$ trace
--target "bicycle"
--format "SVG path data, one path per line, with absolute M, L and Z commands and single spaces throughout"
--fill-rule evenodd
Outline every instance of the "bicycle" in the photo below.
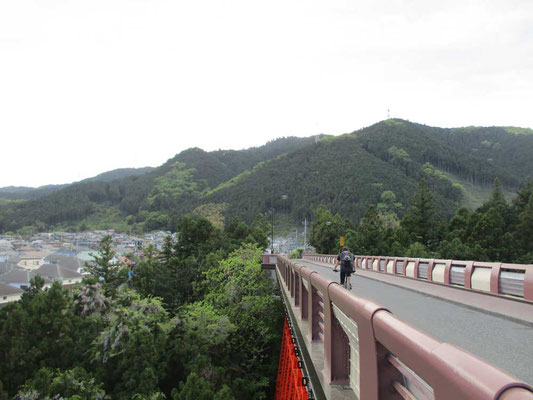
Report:
M 349 282 L 348 281 L 349 276 L 345 276 L 344 283 L 341 283 L 344 288 L 348 290 L 351 290 L 352 288 L 352 284 Z M 334 272 L 339 272 L 339 270 L 333 269 Z

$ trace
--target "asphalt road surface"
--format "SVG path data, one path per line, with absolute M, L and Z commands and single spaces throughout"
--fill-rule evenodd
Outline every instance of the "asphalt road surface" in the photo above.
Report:
M 489 314 L 436 298 L 364 277 L 352 274 L 352 291 L 359 296 L 373 301 L 386 307 L 397 317 L 424 332 L 443 342 L 456 345 L 472 353 L 514 376 L 533 386 L 533 327 Z M 326 278 L 335 281 L 339 282 L 339 274 L 332 271 L 331 267 L 326 267 L 299 259 L 299 263 L 319 273 Z

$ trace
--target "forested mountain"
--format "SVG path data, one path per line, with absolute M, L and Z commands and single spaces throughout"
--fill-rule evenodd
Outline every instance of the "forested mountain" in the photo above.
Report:
M 461 205 L 467 205 L 473 191 L 489 195 L 492 182 L 498 177 L 504 190 L 514 192 L 533 170 L 533 160 L 529 155 L 533 150 L 533 134 L 527 129 L 505 127 L 442 129 L 395 119 L 384 121 L 352 133 L 335 137 L 323 136 L 317 144 L 314 137 L 277 139 L 258 148 L 207 152 L 197 148 L 185 150 L 150 172 L 108 182 L 95 181 L 77 183 L 44 197 L 23 203 L 4 206 L 0 215 L 0 230 L 16 230 L 26 226 L 42 229 L 72 227 L 76 229 L 117 227 L 121 229 L 146 230 L 163 228 L 172 229 L 182 215 L 191 211 L 216 221 L 237 215 L 250 223 L 258 213 L 270 212 L 272 206 L 289 219 L 297 220 L 310 215 L 318 205 L 325 205 L 334 212 L 356 221 L 360 219 L 370 205 L 389 203 L 400 217 L 405 213 L 408 202 L 421 178 L 425 179 L 443 216 L 448 217 Z
M 127 220 L 128 224 L 147 229 L 156 229 L 169 224 L 169 216 L 191 210 L 210 189 L 266 160 L 274 158 L 285 152 L 290 152 L 314 142 L 314 138 L 300 138 L 291 137 L 274 140 L 260 147 L 237 151 L 233 150 L 208 152 L 194 148 L 183 151 L 156 169 L 138 176 L 131 176 L 109 182 L 98 180 L 92 180 L 75 183 L 48 195 L 25 202 L 4 206 L 0 211 L 0 231 L 17 230 L 23 227 L 31 227 L 39 229 L 47 229 L 54 227 L 63 229 L 71 227 L 81 228 L 113 227 Z
M 31 187 L 20 187 L 12 186 L 0 188 L 0 199 L 15 200 L 23 200 L 34 199 L 45 196 L 64 188 L 71 184 L 60 184 L 58 185 L 46 185 L 35 188 Z M 145 167 L 143 168 L 123 168 L 105 172 L 93 177 L 85 179 L 76 183 L 81 183 L 98 181 L 103 182 L 110 182 L 114 180 L 126 178 L 132 176 L 140 176 L 155 169 L 151 167 Z
M 228 202 L 230 215 L 240 215 L 249 220 L 256 212 L 269 210 L 273 198 L 275 208 L 287 209 L 294 218 L 301 219 L 320 204 L 324 204 L 335 212 L 358 221 L 370 205 L 382 202 L 383 193 L 393 191 L 398 204 L 398 212 L 401 216 L 409 199 L 421 178 L 426 180 L 431 190 L 435 192 L 437 204 L 444 216 L 450 216 L 462 202 L 466 190 L 461 181 L 488 188 L 497 177 L 506 189 L 515 190 L 533 170 L 533 160 L 527 157 L 527 152 L 533 150 L 533 135 L 518 135 L 501 128 L 440 129 L 398 120 L 388 120 L 358 131 L 338 137 L 326 138 L 317 144 L 279 158 L 257 168 L 248 176 L 207 196 L 205 202 Z M 520 154 L 513 156 L 517 146 L 521 146 Z M 283 195 L 288 195 L 287 201 L 278 200 Z M 518 162 L 521 168 L 513 168 Z
M 150 167 L 145 167 L 141 168 L 122 168 L 109 171 L 100 174 L 94 177 L 85 179 L 77 183 L 91 182 L 95 181 L 106 182 L 110 182 L 119 179 L 136 176 L 140 176 L 145 174 L 155 169 L 156 168 Z
M 0 199 L 13 200 L 26 200 L 45 196 L 51 193 L 59 190 L 63 188 L 68 186 L 68 184 L 64 184 L 60 185 L 47 185 L 36 188 L 30 187 L 11 186 L 5 187 L 0 188 Z

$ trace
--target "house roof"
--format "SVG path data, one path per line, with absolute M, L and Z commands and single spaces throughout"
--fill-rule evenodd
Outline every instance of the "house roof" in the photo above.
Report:
M 18 267 L 13 267 L 10 271 L 0 276 L 0 282 L 8 284 L 14 283 L 19 284 L 29 284 L 31 279 L 38 275 L 37 271 L 33 270 L 28 270 Z M 50 283 L 50 280 L 43 276 L 45 283 Z
M 58 278 L 62 279 L 69 278 L 80 278 L 83 276 L 75 271 L 59 264 L 42 264 L 35 272 L 40 275 L 51 280 L 58 279 Z
M 126 257 L 120 256 L 117 258 L 123 263 L 127 265 L 134 265 L 135 263 L 131 260 Z
M 136 250 L 135 249 L 134 247 L 118 247 L 114 249 L 117 254 L 127 254 L 132 253 Z
M 0 248 L 12 249 L 12 243 L 9 241 L 4 239 L 0 239 Z
M 90 255 L 92 253 L 96 255 L 100 255 L 98 251 L 83 251 L 79 253 L 78 253 L 77 257 L 83 261 L 94 261 L 94 257 Z
M 20 254 L 20 259 L 40 259 L 45 258 L 45 257 L 50 254 L 48 252 L 36 251 L 24 251 L 24 252 Z
M 0 284 L 0 297 L 2 296 L 6 296 L 16 294 L 21 294 L 24 292 L 23 290 L 13 286 L 7 284 L 1 283 Z
M 68 268 L 76 272 L 78 269 L 83 267 L 84 263 L 82 260 L 75 256 L 64 254 L 58 253 L 54 253 L 49 255 L 44 259 L 45 263 L 54 264 L 59 264 L 64 267 Z
M 7 261 L 9 262 L 0 262 L 0 275 L 4 274 L 8 272 L 15 267 L 16 267 L 16 263 L 14 263 Z

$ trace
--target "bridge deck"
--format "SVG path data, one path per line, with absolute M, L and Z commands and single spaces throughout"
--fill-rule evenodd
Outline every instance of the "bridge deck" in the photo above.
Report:
M 466 306 L 436 297 L 438 293 L 429 295 L 412 288 L 399 287 L 374 279 L 382 274 L 362 271 L 352 275 L 352 290 L 358 295 L 378 303 L 386 307 L 402 320 L 442 341 L 456 345 L 482 358 L 505 371 L 528 383 L 533 385 L 533 328 L 530 321 L 533 305 L 518 303 L 514 303 L 509 306 L 509 313 L 513 320 L 487 312 L 473 304 Z M 335 281 L 339 281 L 339 274 L 332 271 L 332 266 L 315 262 L 300 260 L 297 262 L 316 271 L 326 278 Z M 460 291 L 452 288 L 442 288 L 456 293 Z M 522 311 L 513 311 L 514 306 Z

